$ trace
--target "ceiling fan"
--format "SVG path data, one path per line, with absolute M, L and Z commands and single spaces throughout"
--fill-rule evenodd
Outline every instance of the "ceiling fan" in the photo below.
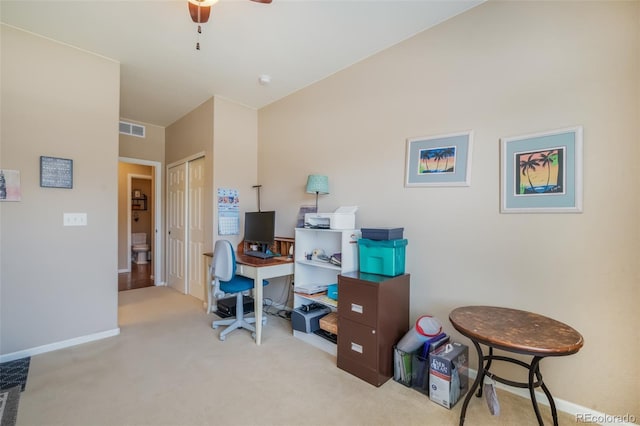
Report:
M 200 24 L 208 22 L 212 6 L 220 0 L 188 0 L 188 6 L 191 18 L 195 23 Z M 270 4 L 273 0 L 249 0 L 257 3 Z M 200 50 L 200 45 L 198 41 L 196 44 L 196 50 Z M 201 32 L 201 28 L 199 24 L 198 26 L 197 31 L 199 35 Z
M 217 0 L 188 0 L 188 4 L 189 10 L 192 20 L 196 23 L 205 23 L 208 21 L 211 9 L 211 5 L 212 6 L 219 1 Z M 271 0 L 250 0 L 258 3 L 269 4 L 273 1 Z

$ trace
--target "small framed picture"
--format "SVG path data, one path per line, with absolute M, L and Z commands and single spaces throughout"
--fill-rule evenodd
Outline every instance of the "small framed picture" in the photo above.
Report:
M 406 158 L 405 187 L 432 186 L 470 186 L 470 177 L 472 142 L 472 132 L 461 133 L 408 139 L 406 147 Z
M 5 201 L 21 201 L 21 194 L 20 173 L 18 170 L 14 170 L 0 169 L 0 202 Z
M 132 197 L 135 198 L 141 198 L 141 191 L 139 190 L 134 190 L 133 193 Z
M 50 188 L 62 188 L 71 189 L 73 186 L 73 160 L 69 159 L 44 156 L 40 156 L 40 186 Z
M 504 138 L 501 141 L 501 213 L 582 213 L 582 126 L 568 128 L 521 136 Z

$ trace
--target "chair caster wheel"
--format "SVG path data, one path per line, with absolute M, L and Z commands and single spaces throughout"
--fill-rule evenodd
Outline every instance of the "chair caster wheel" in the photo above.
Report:
M 225 341 L 226 336 L 219 336 L 219 340 L 221 341 Z
M 254 331 L 251 335 L 254 340 L 255 340 L 256 336 L 256 334 Z
M 218 325 L 212 324 L 212 328 L 215 329 L 219 328 L 218 327 Z

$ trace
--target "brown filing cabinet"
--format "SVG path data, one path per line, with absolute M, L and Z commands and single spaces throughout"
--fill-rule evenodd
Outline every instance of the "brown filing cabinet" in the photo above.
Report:
M 409 301 L 410 275 L 406 274 L 393 277 L 357 272 L 338 274 L 338 333 L 337 366 L 342 369 L 376 386 L 380 386 L 393 376 L 393 347 L 409 329 Z

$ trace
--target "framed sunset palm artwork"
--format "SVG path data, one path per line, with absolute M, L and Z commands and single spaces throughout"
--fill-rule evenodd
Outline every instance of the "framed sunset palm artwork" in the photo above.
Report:
M 501 143 L 501 213 L 582 213 L 582 126 L 569 128 L 515 137 L 502 138 Z
M 472 131 L 461 133 L 407 139 L 406 154 L 405 187 L 424 186 L 470 186 L 470 175 L 472 144 Z

